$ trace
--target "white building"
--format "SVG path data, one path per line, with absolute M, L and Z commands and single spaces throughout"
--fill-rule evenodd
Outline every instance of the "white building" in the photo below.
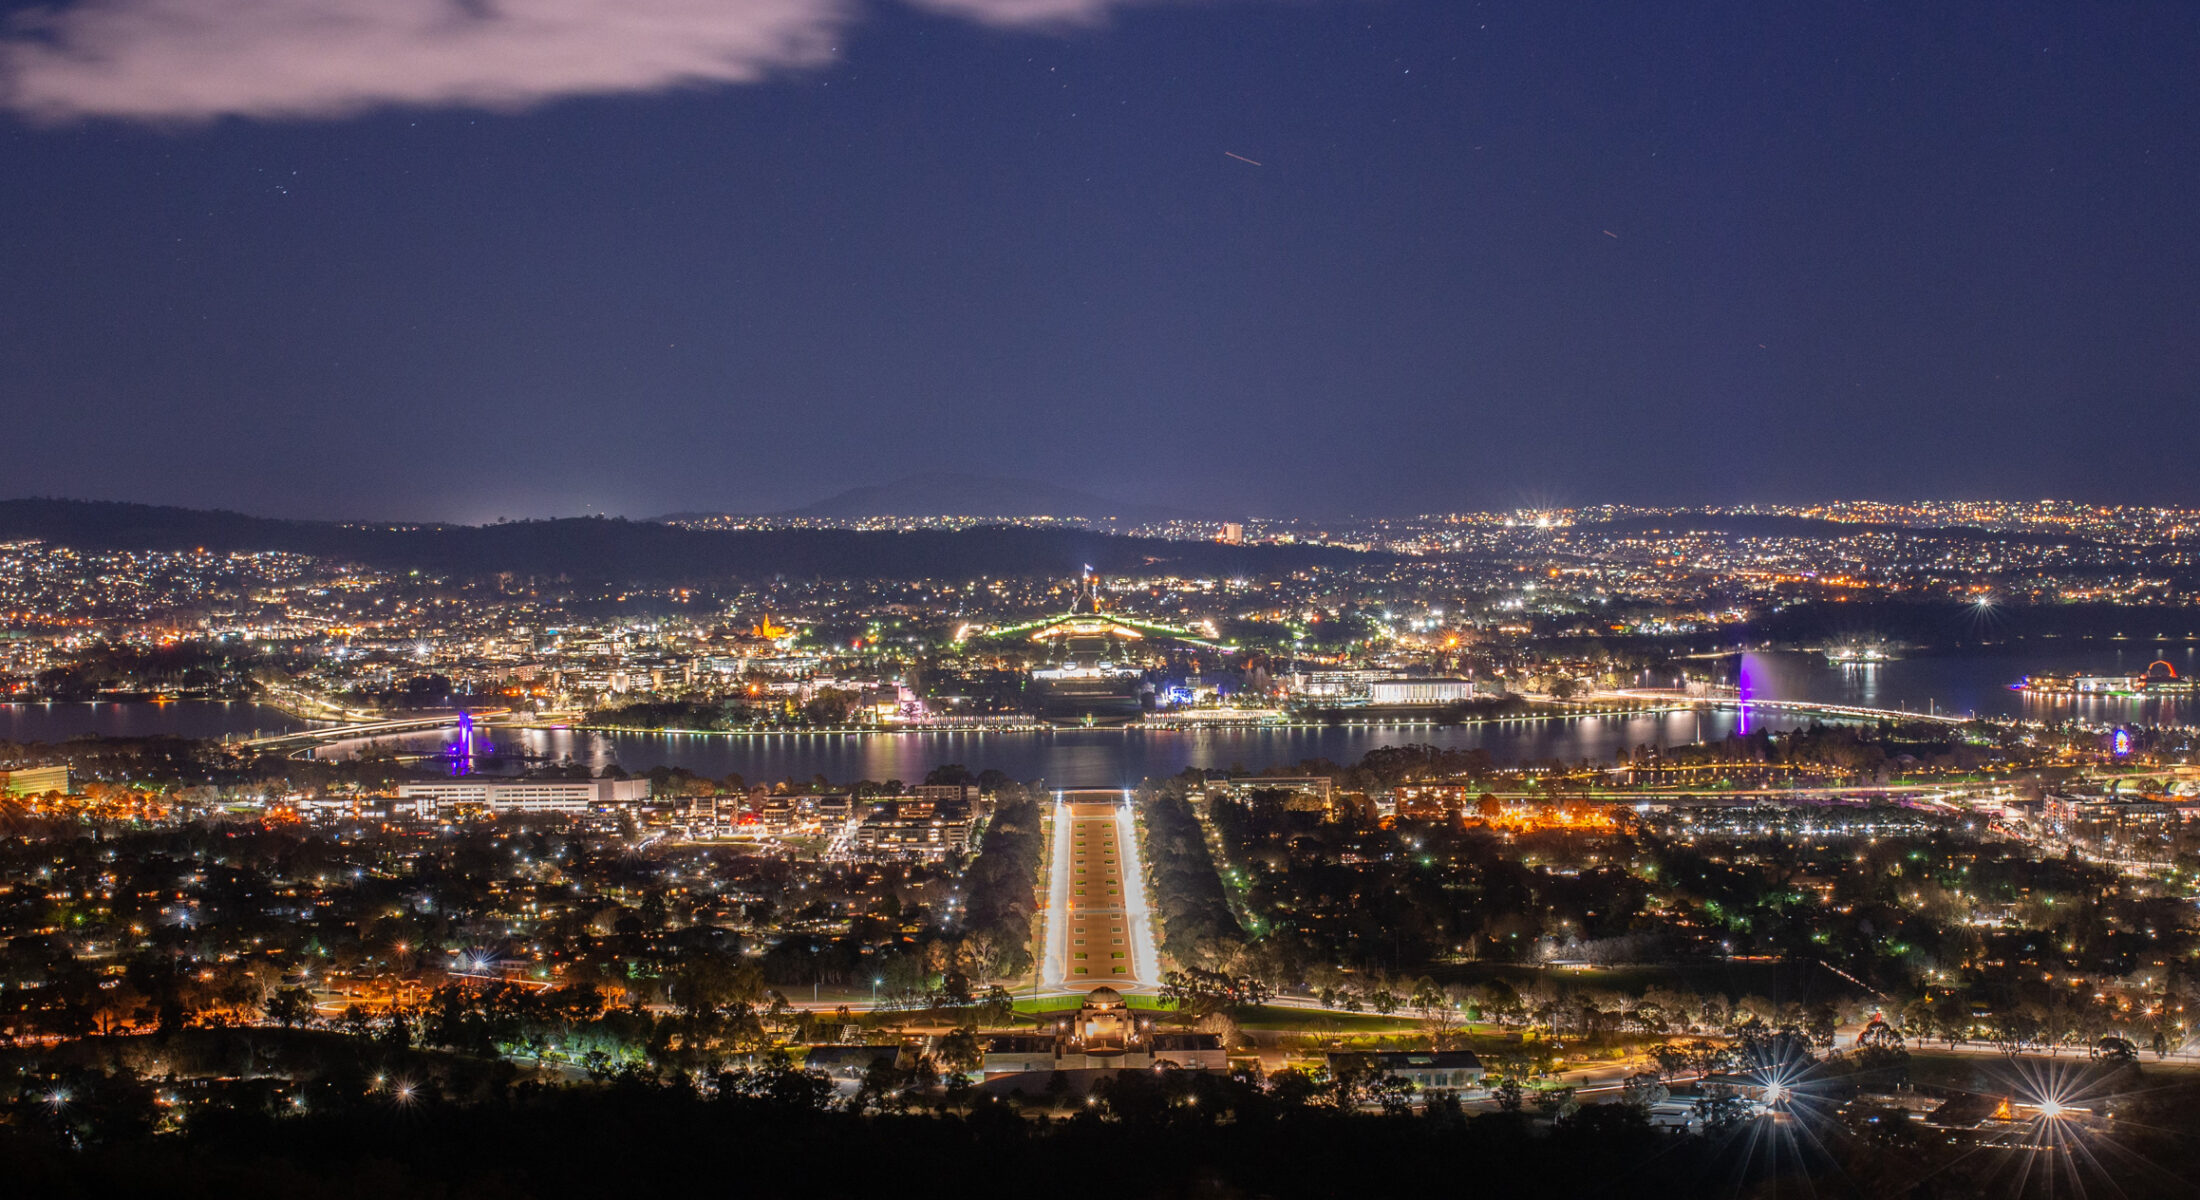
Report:
M 1441 705 L 1471 700 L 1475 694 L 1475 686 L 1472 680 L 1424 678 L 1420 679 L 1399 679 L 1375 681 L 1369 685 L 1369 700 L 1372 705 Z
M 581 813 L 605 806 L 637 803 L 649 798 L 649 780 L 580 779 L 495 779 L 469 778 L 444 781 L 405 783 L 398 785 L 399 811 L 410 805 L 416 817 L 429 820 L 448 808 L 475 808 L 497 813 Z

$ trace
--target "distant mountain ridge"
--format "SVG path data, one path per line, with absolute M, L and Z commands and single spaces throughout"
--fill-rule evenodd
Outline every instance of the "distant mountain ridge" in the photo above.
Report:
M 472 578 L 501 573 L 625 582 L 684 583 L 736 577 L 962 579 L 993 575 L 1074 575 L 1085 563 L 1104 573 L 1146 572 L 1160 565 L 1189 574 L 1220 576 L 1348 565 L 1371 556 L 1337 547 L 1244 545 L 1117 536 L 1082 529 L 988 526 L 964 530 L 868 531 L 833 529 L 707 530 L 612 518 L 573 518 L 485 525 L 297 521 L 214 511 L 101 501 L 0 499 L 0 540 L 38 539 L 87 551 L 132 550 L 286 551 L 335 558 L 376 567 Z
M 1037 517 L 1100 519 L 1109 518 L 1135 523 L 1196 519 L 1193 514 L 1167 506 L 1116 500 L 1043 480 L 945 471 L 922 472 L 885 483 L 856 486 L 800 507 L 753 515 L 824 520 L 859 520 L 869 518 L 967 517 L 980 519 Z M 659 519 L 680 520 L 731 514 L 681 513 Z

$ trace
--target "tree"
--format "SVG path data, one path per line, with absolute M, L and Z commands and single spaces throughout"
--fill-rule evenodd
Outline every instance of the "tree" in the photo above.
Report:
M 1193 968 L 1188 970 L 1172 971 L 1164 975 L 1161 996 L 1164 1002 L 1195 1018 L 1241 1007 L 1263 1004 L 1271 995 L 1265 984 L 1249 976 Z
M 1731 1089 L 1717 1086 L 1706 1089 L 1697 1099 L 1693 1107 L 1694 1115 L 1707 1130 L 1720 1131 L 1730 1129 L 1749 1117 L 1749 1103 Z
M 1806 1015 L 1804 1030 L 1813 1045 L 1821 1049 L 1829 1049 L 1833 1046 L 1838 1026 L 1838 1015 L 1833 1006 L 1824 1002 L 1811 1006 Z
M 278 990 L 264 1002 L 263 1009 L 268 1019 L 286 1028 L 294 1027 L 310 1019 L 314 1009 L 311 993 L 303 986 L 290 986 Z
M 1454 1047 L 1463 1034 L 1462 1023 L 1459 1013 L 1447 1005 L 1442 1004 L 1427 1009 L 1422 1021 L 1422 1031 L 1429 1038 L 1431 1050 L 1444 1051 Z
M 1913 998 L 1902 1007 L 1901 1014 L 1903 1028 L 1913 1036 L 1923 1038 L 1936 1027 L 1936 1007 L 1934 998 L 1929 994 L 1923 994 Z
M 2106 1036 L 2097 1040 L 2090 1050 L 2090 1057 L 2097 1061 L 2115 1065 L 2131 1064 L 2138 1062 L 2138 1050 L 2135 1044 L 2125 1038 L 2114 1036 Z
M 974 1003 L 968 977 L 958 970 L 948 970 L 936 995 L 938 1004 L 943 1007 L 962 1008 L 968 1007 Z
M 1898 1079 L 1906 1077 L 1909 1057 L 1902 1035 L 1876 1015 L 1859 1035 L 1854 1060 L 1859 1070 Z
M 1445 997 L 1441 989 L 1432 978 L 1425 975 L 1416 980 L 1409 1001 L 1412 1006 L 1425 1010 L 1435 1009 L 1445 1004 Z
M 875 1058 L 866 1069 L 858 1088 L 850 1100 L 850 1106 L 858 1111 L 892 1109 L 901 1107 L 903 1098 L 902 1094 L 909 1081 L 910 1073 L 895 1067 L 891 1053 Z
M 1574 1105 L 1555 1122 L 1556 1129 L 1562 1134 L 1578 1140 L 1578 1144 L 1594 1145 L 1647 1131 L 1649 1127 L 1646 1107 L 1622 1103 Z
M 1904 1042 L 1903 1035 L 1886 1022 L 1882 1017 L 1875 1015 L 1860 1033 L 1857 1040 L 1858 1047 L 1882 1047 L 1898 1049 L 1903 1048 Z
M 1364 1087 L 1369 1098 L 1378 1104 L 1386 1115 L 1404 1115 L 1410 1111 L 1413 1097 L 1413 1084 L 1400 1076 L 1386 1074 L 1369 1079 Z
M 820 1071 L 796 1069 L 785 1051 L 774 1051 L 759 1068 L 721 1073 L 718 1079 L 719 1096 L 761 1101 L 780 1111 L 822 1111 L 829 1106 L 836 1090 L 830 1078 Z
M 764 982 L 761 969 L 753 963 L 742 962 L 732 956 L 704 948 L 695 948 L 684 953 L 670 978 L 672 997 L 684 1014 L 692 1019 L 711 1013 L 728 1004 L 753 1005 L 761 997 Z
M 1542 1089 L 1537 1093 L 1534 1102 L 1538 1112 L 1545 1117 L 1557 1119 L 1568 1115 L 1578 1107 L 1575 1088 L 1568 1086 Z
M 957 1028 L 936 1042 L 933 1052 L 941 1067 L 951 1072 L 968 1073 L 977 1070 L 983 1061 L 984 1048 L 977 1037 L 975 1028 Z
M 1670 1091 L 1655 1073 L 1645 1072 L 1629 1076 L 1622 1086 L 1621 1103 L 1643 1109 L 1648 1109 L 1670 1098 Z
M 1493 1097 L 1502 1111 L 1514 1113 L 1521 1111 L 1525 1098 L 1525 1091 L 1517 1080 L 1507 1077 L 1492 1090 Z
M 974 1090 L 974 1085 L 970 1076 L 962 1071 L 952 1071 L 942 1079 L 942 1086 L 945 1098 L 950 1105 L 960 1106 L 968 1101 Z
M 1310 1103 L 1319 1092 L 1319 1086 L 1316 1080 L 1305 1072 L 1290 1068 L 1283 1068 L 1268 1076 L 1266 1082 L 1267 1091 L 1281 1105 L 1287 1108 L 1300 1108 Z
M 1014 1017 L 1014 997 L 1001 985 L 992 985 L 986 992 L 978 1004 L 977 1016 L 981 1024 L 996 1027 L 1008 1024 Z

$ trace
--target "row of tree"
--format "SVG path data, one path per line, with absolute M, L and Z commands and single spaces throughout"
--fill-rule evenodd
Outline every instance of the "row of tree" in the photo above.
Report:
M 1014 975 L 1030 970 L 1034 959 L 1030 948 L 1037 903 L 1037 882 L 1043 848 L 1042 811 L 1036 794 L 1016 784 L 1000 784 L 996 791 L 996 806 L 975 859 L 965 875 L 964 928 L 966 936 L 986 935 L 993 946 L 993 968 L 997 975 Z
M 1618 1102 L 1586 1103 L 1566 1090 L 1499 1085 L 1500 1112 L 1472 1117 L 1446 1092 L 1416 1093 L 1394 1077 L 1358 1066 L 1331 1072 L 1126 1072 L 1097 1080 L 1081 1103 L 1063 1076 L 1007 1103 L 958 1087 L 947 1059 L 868 1071 L 853 1098 L 836 1101 L 832 1081 L 776 1055 L 712 1073 L 615 1070 L 593 1084 L 552 1088 L 507 1077 L 465 1091 L 405 1073 L 423 1064 L 345 1061 L 314 1077 L 229 1080 L 216 1095 L 111 1073 L 30 1069 L 0 1082 L 0 1170 L 26 1194 L 393 1195 L 592 1197 L 626 1192 L 685 1193 L 730 1182 L 745 1195 L 1022 1195 L 1074 1162 L 1081 1189 L 1098 1194 L 1173 1195 L 1190 1179 L 1219 1194 L 1295 1197 L 1437 1194 L 1464 1179 L 1503 1192 L 1658 1197 L 1772 1193 L 1801 1178 L 1826 1195 L 2188 1195 L 2200 1155 L 2179 1117 L 2196 1099 L 2190 1083 L 2115 1089 L 2113 1124 L 2039 1130 L 2073 1147 L 2044 1164 L 2034 1145 L 2007 1151 L 1931 1136 L 1895 1110 L 1849 1102 L 1862 1078 L 1793 1062 L 1800 1079 L 1783 1121 L 1758 1123 L 1736 1095 L 1705 1089 L 1700 1137 L 1650 1129 L 1647 1108 L 1665 1097 L 1654 1075 L 1631 1079 Z M 1060 1119 L 1028 1120 L 1017 1109 L 1051 1108 Z M 1769 1043 L 1761 1066 L 1787 1062 Z M 1977 1090 L 2007 1090 L 2006 1072 Z
M 1159 916 L 1161 949 L 1181 965 L 1205 965 L 1230 958 L 1244 943 L 1244 933 L 1231 909 L 1183 779 L 1171 779 L 1159 788 L 1142 789 L 1138 800 L 1145 842 L 1144 857 L 1150 878 L 1153 904 Z

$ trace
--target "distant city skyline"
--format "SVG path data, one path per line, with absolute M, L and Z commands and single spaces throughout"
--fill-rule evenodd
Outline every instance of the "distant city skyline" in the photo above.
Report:
M 2200 440 L 2200 272 L 2187 209 L 2199 190 L 2200 6 L 1954 5 L 1918 9 L 1476 5 L 1449 0 L 1181 3 L 1087 0 L 780 0 L 720 9 L 662 0 L 415 23 L 413 7 L 331 0 L 347 38 L 231 2 L 126 1 L 0 4 L 0 277 L 0 383 L 13 455 L 6 493 L 119 499 L 300 517 L 469 521 L 576 513 L 767 512 L 928 470 L 1038 478 L 1125 501 L 1202 512 L 1326 517 L 1596 503 L 1792 503 L 1839 496 L 2067 496 L 2107 502 L 2200 503 L 2200 484 L 2163 451 Z
M 1560 528 L 1685 516 L 1718 523 L 1704 528 L 1754 527 L 1766 521 L 1839 526 L 1909 526 L 1924 530 L 1970 527 L 2060 536 L 2071 535 L 2130 545 L 2175 544 L 2200 535 L 2200 506 L 2099 503 L 2066 497 L 1825 497 L 1793 503 L 1661 504 L 1616 501 L 1337 514 L 1175 509 L 1130 502 L 1032 480 L 933 473 L 849 489 L 803 504 L 746 512 L 706 508 L 663 513 L 567 512 L 511 515 L 475 520 L 358 514 L 329 518 L 294 512 L 258 512 L 211 506 L 149 505 L 101 498 L 0 496 L 0 536 L 60 540 L 88 534 L 103 543 L 119 535 L 165 530 L 161 537 L 203 537 L 218 527 L 227 539 L 247 539 L 287 522 L 331 529 L 473 527 L 605 517 L 644 524 L 663 523 L 703 532 L 753 529 L 970 530 L 989 525 L 1016 524 L 1178 540 L 1331 540 L 1350 546 L 1358 535 L 1413 538 L 1453 526 L 1468 530 L 1500 524 Z

